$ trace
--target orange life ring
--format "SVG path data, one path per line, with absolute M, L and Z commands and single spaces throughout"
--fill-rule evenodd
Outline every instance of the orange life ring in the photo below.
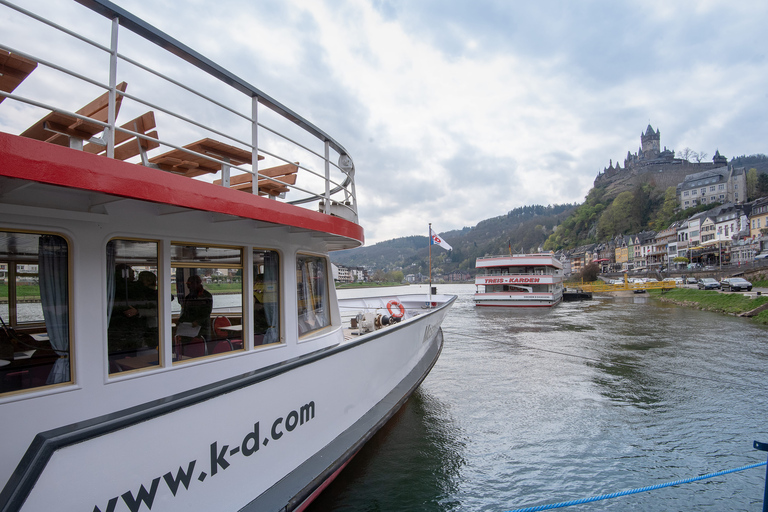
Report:
M 403 305 L 398 301 L 393 299 L 389 301 L 387 305 L 387 309 L 391 316 L 398 319 L 403 317 L 405 313 L 405 309 Z M 393 312 L 393 306 L 398 309 L 398 313 Z

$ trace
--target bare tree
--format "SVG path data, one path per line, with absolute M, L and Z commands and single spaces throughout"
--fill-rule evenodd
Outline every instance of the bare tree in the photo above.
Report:
M 700 151 L 702 152 L 693 152 L 691 156 L 692 156 L 692 158 L 696 160 L 697 164 L 703 162 L 701 161 L 707 158 L 708 154 L 706 152 Z
M 684 160 L 688 161 L 692 158 L 695 153 L 691 148 L 687 147 L 679 153 L 679 157 Z

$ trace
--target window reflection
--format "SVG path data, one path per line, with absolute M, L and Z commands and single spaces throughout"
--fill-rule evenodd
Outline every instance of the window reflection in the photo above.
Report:
M 0 231 L 0 297 L 2 304 L 0 308 L 0 393 L 30 389 L 46 385 L 70 382 L 69 289 L 69 273 L 68 244 L 64 238 L 56 235 L 8 232 Z
M 253 250 L 254 314 L 253 320 L 254 330 L 254 345 L 264 345 L 279 342 L 279 257 L 277 252 L 264 250 Z
M 329 325 L 327 275 L 326 259 L 320 257 L 305 255 L 297 255 L 297 282 L 298 320 L 299 336 Z
M 174 357 L 177 361 L 233 351 L 243 348 L 242 331 L 243 270 L 242 265 L 242 252 L 241 248 L 174 244 L 171 247 L 171 261 L 175 283 L 175 290 L 172 311 L 175 325 L 174 334 Z
M 142 368 L 159 364 L 159 342 L 157 262 L 157 243 L 149 241 L 121 240 L 112 240 L 107 245 L 107 296 L 109 373 L 115 373 Z

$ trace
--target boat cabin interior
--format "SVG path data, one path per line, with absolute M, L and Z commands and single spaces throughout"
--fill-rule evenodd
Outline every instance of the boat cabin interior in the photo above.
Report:
M 105 268 L 102 315 L 106 333 L 106 365 L 109 376 L 118 376 L 129 372 L 150 371 L 195 360 L 250 350 L 285 342 L 281 299 L 283 258 L 278 250 L 252 248 L 247 258 L 243 247 L 179 243 L 163 244 L 159 241 L 115 238 L 106 243 L 102 254 Z M 73 302 L 71 276 L 73 250 L 67 237 L 50 233 L 6 231 L 0 233 L 0 396 L 73 381 L 70 354 L 79 347 L 72 335 Z M 303 337 L 331 324 L 327 257 L 299 253 L 296 257 L 296 307 L 298 336 Z M 162 245 L 169 250 L 168 266 L 163 269 Z M 244 328 L 252 331 L 252 346 L 246 346 Z

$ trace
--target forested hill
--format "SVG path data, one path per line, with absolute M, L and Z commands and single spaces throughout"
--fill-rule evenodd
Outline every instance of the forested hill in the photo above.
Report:
M 435 246 L 432 252 L 433 271 L 447 273 L 457 270 L 472 270 L 477 257 L 492 254 L 507 254 L 510 246 L 516 253 L 537 251 L 558 225 L 576 208 L 577 204 L 546 205 L 536 205 L 519 207 L 501 216 L 482 221 L 473 227 L 439 233 L 454 249 L 450 252 Z M 406 274 L 420 272 L 426 274 L 428 270 L 428 255 L 429 249 L 427 236 L 409 236 L 381 242 L 371 246 L 330 253 L 333 263 L 384 271 L 401 270 Z
M 644 230 L 658 231 L 666 228 L 671 222 L 684 219 L 697 212 L 712 208 L 715 204 L 707 204 L 686 210 L 679 210 L 674 186 L 659 190 L 651 179 L 637 183 L 632 190 L 616 191 L 601 187 L 591 189 L 582 204 L 534 205 L 517 208 L 502 216 L 485 220 L 472 227 L 439 233 L 454 249 L 450 252 L 436 247 L 432 252 L 433 271 L 446 274 L 456 270 L 466 271 L 474 269 L 475 259 L 480 256 L 507 254 L 511 250 L 515 253 L 534 252 L 540 249 L 554 251 L 572 249 L 584 244 L 607 241 L 618 235 L 632 234 Z M 331 258 L 334 263 L 388 272 L 402 270 L 404 274 L 428 273 L 428 236 L 411 236 L 381 242 L 372 246 L 331 253 Z M 768 158 L 764 153 L 733 158 L 730 165 L 744 168 L 746 172 L 747 192 L 750 200 L 768 195 Z M 644 177 L 652 177 L 654 173 L 647 173 Z

